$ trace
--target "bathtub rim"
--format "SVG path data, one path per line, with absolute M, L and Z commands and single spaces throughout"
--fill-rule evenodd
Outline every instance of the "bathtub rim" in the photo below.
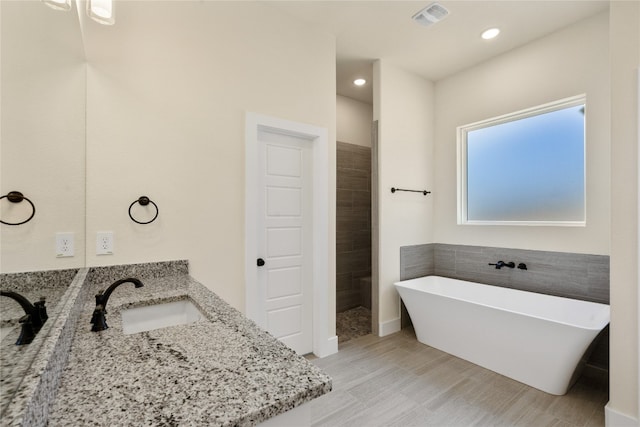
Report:
M 602 331 L 610 322 L 610 305 L 601 303 L 535 292 L 511 288 L 503 286 L 482 283 L 436 275 L 429 275 L 395 282 L 393 283 L 396 288 L 401 287 L 407 289 L 422 292 L 471 304 L 475 304 L 521 316 L 526 316 L 575 328 L 594 331 Z M 444 279 L 447 281 L 460 282 L 466 285 L 476 285 L 484 288 L 488 287 L 502 289 L 506 291 L 521 294 L 532 294 L 548 298 L 575 301 L 598 308 L 600 310 L 606 310 L 606 318 L 599 317 L 593 321 L 601 326 L 592 325 L 588 326 L 571 323 L 556 318 L 548 317 L 530 313 L 526 313 L 503 307 L 460 297 L 432 291 L 414 286 L 410 286 L 416 283 L 423 282 L 429 278 L 435 278 Z

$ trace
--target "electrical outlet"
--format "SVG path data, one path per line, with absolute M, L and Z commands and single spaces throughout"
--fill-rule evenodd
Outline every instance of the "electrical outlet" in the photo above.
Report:
M 70 232 L 57 232 L 56 235 L 55 243 L 56 257 L 60 258 L 63 257 L 74 257 L 74 233 Z
M 96 255 L 113 255 L 114 239 L 113 232 L 109 231 L 109 232 L 97 232 L 96 251 Z

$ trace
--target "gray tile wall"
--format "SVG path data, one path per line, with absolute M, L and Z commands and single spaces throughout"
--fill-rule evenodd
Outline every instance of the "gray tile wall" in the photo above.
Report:
M 426 244 L 422 245 L 400 247 L 400 280 L 407 280 L 430 275 L 434 275 L 435 271 L 434 258 L 434 252 L 435 246 L 432 244 Z
M 372 282 L 365 280 L 371 276 L 371 148 L 346 143 L 337 142 L 337 189 L 336 228 L 336 306 L 337 313 L 360 305 L 371 308 L 371 293 L 366 288 Z
M 435 275 L 493 285 L 582 300 L 609 304 L 609 256 L 477 246 L 457 245 L 436 243 L 430 244 L 400 247 L 400 279 L 404 280 L 429 275 Z M 602 369 L 608 369 L 608 326 L 601 336 L 588 363 Z M 525 263 L 527 270 L 505 268 L 497 269 L 487 264 L 494 263 L 500 260 L 507 262 L 512 261 L 516 264 Z M 411 323 L 402 303 L 402 327 Z
M 440 276 L 565 297 L 609 304 L 609 256 L 596 255 L 463 245 L 455 245 L 435 243 L 431 244 L 402 247 L 400 252 L 401 280 L 433 274 Z M 516 264 L 525 263 L 527 270 L 505 268 L 496 269 L 488 263 L 495 263 L 500 260 L 507 262 L 512 261 Z
M 425 245 L 406 246 L 400 248 L 400 280 L 406 280 L 435 274 L 434 255 L 436 247 L 432 244 L 423 244 Z M 412 324 L 404 304 L 401 300 L 401 327 L 404 328 Z

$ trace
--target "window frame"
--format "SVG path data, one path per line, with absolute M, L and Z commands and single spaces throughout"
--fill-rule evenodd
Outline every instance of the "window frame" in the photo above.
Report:
M 587 138 L 586 128 L 587 122 L 587 100 L 586 93 L 570 97 L 499 116 L 460 126 L 456 128 L 457 140 L 457 225 L 506 225 L 529 226 L 552 226 L 575 227 L 586 227 L 587 215 L 587 148 L 586 144 Z M 467 134 L 472 131 L 492 126 L 527 118 L 567 108 L 574 107 L 579 105 L 584 105 L 585 112 L 584 123 L 585 128 L 583 146 L 583 172 L 584 194 L 583 219 L 579 221 L 564 221 L 552 220 L 546 221 L 522 220 L 516 221 L 494 220 L 468 220 L 467 197 Z

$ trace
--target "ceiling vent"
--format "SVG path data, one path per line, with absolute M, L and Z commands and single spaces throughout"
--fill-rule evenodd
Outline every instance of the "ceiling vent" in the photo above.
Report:
M 438 22 L 446 17 L 450 12 L 443 6 L 438 3 L 433 3 L 428 6 L 417 13 L 411 18 L 421 25 L 426 26 L 430 26 Z

